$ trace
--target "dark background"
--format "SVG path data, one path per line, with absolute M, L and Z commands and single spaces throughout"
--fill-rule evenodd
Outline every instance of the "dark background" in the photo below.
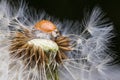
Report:
M 115 52 L 117 55 L 120 56 L 120 4 L 120 0 L 26 0 L 27 3 L 28 1 L 29 6 L 30 6 L 36 10 L 45 10 L 45 12 L 51 16 L 58 18 L 61 20 L 66 19 L 73 20 L 77 20 L 81 21 L 81 20 L 83 17 L 83 13 L 86 8 L 92 9 L 94 6 L 99 5 L 107 15 L 114 24 L 114 29 L 116 37 L 113 40 L 114 44 L 113 42 L 114 48 L 112 48 Z M 118 60 L 120 61 L 120 57 L 119 58 L 118 56 Z
M 45 12 L 52 16 L 53 16 L 62 20 L 64 19 L 77 20 L 81 20 L 83 16 L 83 11 L 87 8 L 93 9 L 91 8 L 97 5 L 99 5 L 111 20 L 114 23 L 115 27 L 117 33 L 120 34 L 120 0 L 25 0 L 29 5 L 30 6 L 37 10 L 45 10 Z

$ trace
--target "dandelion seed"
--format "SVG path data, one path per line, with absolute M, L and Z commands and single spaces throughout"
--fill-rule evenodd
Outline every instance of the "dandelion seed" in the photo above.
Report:
M 16 6 L 11 6 L 7 0 L 2 0 L 0 4 L 0 65 L 0 80 L 119 80 L 120 78 L 119 76 L 120 70 L 116 65 L 108 65 L 108 63 L 114 59 L 110 54 L 111 54 L 108 44 L 110 44 L 110 40 L 113 36 L 112 30 L 113 28 L 113 24 L 108 22 L 108 19 L 104 19 L 104 15 L 100 8 L 96 7 L 93 10 L 93 11 L 84 18 L 82 23 L 76 22 L 75 23 L 68 21 L 64 21 L 63 23 L 59 21 L 57 22 L 46 17 L 44 13 L 36 14 L 32 13 L 35 11 L 29 11 L 24 3 L 18 4 L 19 8 L 16 8 Z M 35 15 L 35 16 L 31 16 L 31 14 Z M 40 17 L 36 16 L 40 15 Z

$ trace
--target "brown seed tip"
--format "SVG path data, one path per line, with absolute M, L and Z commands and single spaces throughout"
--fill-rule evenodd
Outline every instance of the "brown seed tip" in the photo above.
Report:
M 46 20 L 42 20 L 38 22 L 37 22 L 34 27 L 39 30 L 47 33 L 50 33 L 56 29 L 56 26 L 50 21 Z

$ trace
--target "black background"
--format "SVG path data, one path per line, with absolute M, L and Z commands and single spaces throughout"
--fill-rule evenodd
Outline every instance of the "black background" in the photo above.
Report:
M 77 20 L 81 21 L 82 17 L 83 19 L 83 15 L 84 9 L 88 8 L 91 9 L 95 6 L 98 5 L 99 5 L 107 15 L 114 24 L 114 26 L 115 36 L 116 36 L 113 41 L 114 48 L 112 48 L 119 57 L 120 53 L 120 0 L 26 0 L 26 1 L 29 5 L 30 6 L 36 10 L 45 10 L 46 14 L 47 13 L 51 16 L 53 16 L 60 19 L 61 20 L 66 19 L 73 20 Z M 120 60 L 120 57 L 117 58 Z

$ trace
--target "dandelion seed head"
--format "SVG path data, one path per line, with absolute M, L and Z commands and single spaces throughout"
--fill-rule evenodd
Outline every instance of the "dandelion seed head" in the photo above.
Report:
M 41 47 L 44 51 L 49 52 L 49 51 L 56 52 L 57 52 L 59 48 L 57 44 L 54 42 L 50 40 L 42 39 L 35 39 L 28 41 L 28 44 L 33 45 L 37 47 Z M 49 45 L 48 46 L 48 44 L 49 44 Z
M 112 29 L 113 31 L 113 24 L 108 22 L 110 20 L 108 19 L 104 19 L 104 14 L 100 8 L 96 7 L 91 11 L 91 14 L 89 11 L 81 23 L 77 21 L 77 22 L 66 20 L 62 22 L 58 20 L 52 18 L 45 13 L 41 13 L 37 14 L 35 11 L 31 10 L 30 11 L 24 2 L 18 3 L 19 7 L 14 4 L 14 2 L 12 6 L 9 2 L 10 1 L 2 0 L 0 4 L 0 59 L 0 64 L 1 62 L 0 71 L 0 80 L 111 80 L 109 79 L 115 80 L 119 80 L 120 78 L 118 74 L 120 72 L 116 69 L 120 70 L 119 68 L 115 66 L 111 66 L 107 65 L 113 58 L 111 55 L 111 51 L 109 48 L 110 41 L 113 36 Z M 116 76 L 116 78 L 111 78 L 111 74 L 112 75 Z

